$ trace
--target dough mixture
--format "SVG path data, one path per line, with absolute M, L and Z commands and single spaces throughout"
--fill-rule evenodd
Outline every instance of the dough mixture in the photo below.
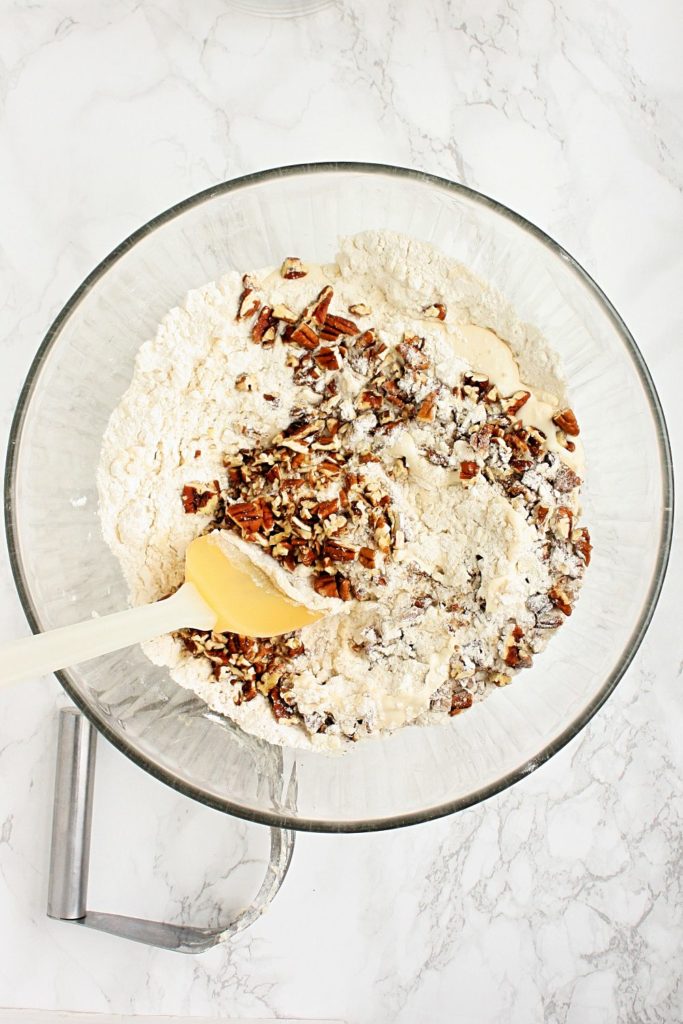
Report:
M 171 594 L 183 580 L 184 552 L 191 538 L 208 531 L 249 550 L 260 567 L 329 606 L 328 616 L 295 634 L 267 640 L 189 630 L 144 645 L 152 662 L 168 666 L 174 679 L 247 730 L 274 743 L 328 750 L 412 723 L 446 721 L 513 679 L 571 613 L 591 549 L 588 531 L 578 524 L 582 460 L 577 419 L 568 404 L 556 359 L 538 332 L 520 321 L 500 294 L 430 246 L 390 232 L 368 232 L 342 240 L 336 263 L 319 267 L 288 256 L 279 267 L 226 276 L 189 294 L 183 307 L 171 310 L 137 356 L 133 381 L 106 429 L 98 478 L 103 535 L 121 563 L 134 605 Z

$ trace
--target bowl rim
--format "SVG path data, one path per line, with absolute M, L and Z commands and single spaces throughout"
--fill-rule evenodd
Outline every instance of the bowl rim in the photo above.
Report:
M 104 737 L 139 767 L 177 791 L 215 809 L 255 823 L 305 832 L 350 833 L 385 830 L 434 820 L 482 802 L 513 785 L 549 760 L 582 730 L 610 696 L 628 668 L 651 622 L 663 585 L 672 544 L 674 500 L 673 464 L 669 436 L 661 403 L 649 371 L 636 342 L 614 306 L 583 266 L 566 250 L 538 226 L 495 199 L 458 182 L 412 168 L 378 163 L 346 161 L 330 161 L 288 165 L 266 169 L 224 181 L 195 193 L 147 221 L 115 247 L 84 279 L 51 323 L 31 363 L 16 406 L 9 434 L 4 477 L 5 523 L 11 570 L 23 609 L 33 632 L 40 632 L 40 619 L 29 588 L 19 549 L 15 495 L 17 465 L 24 422 L 42 366 L 71 314 L 95 285 L 126 252 L 163 225 L 192 208 L 217 197 L 254 184 L 305 175 L 336 173 L 386 175 L 460 195 L 513 223 L 559 257 L 602 306 L 630 356 L 639 377 L 657 429 L 663 499 L 656 564 L 641 615 L 620 658 L 584 711 L 569 723 L 558 737 L 513 771 L 465 796 L 417 811 L 383 818 L 336 821 L 300 818 L 286 811 L 276 812 L 245 807 L 229 799 L 216 796 L 180 778 L 116 735 L 97 711 L 82 697 L 66 669 L 55 673 L 67 694 Z

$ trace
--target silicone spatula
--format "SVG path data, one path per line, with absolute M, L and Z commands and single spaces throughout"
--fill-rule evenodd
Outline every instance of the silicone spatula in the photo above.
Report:
M 242 560 L 232 559 L 208 534 L 191 541 L 186 554 L 185 582 L 172 596 L 158 602 L 133 608 L 31 636 L 0 646 L 0 684 L 41 675 L 183 628 L 190 627 L 217 632 L 231 632 L 254 637 L 271 637 L 294 631 L 319 620 L 325 612 L 308 608 L 283 594 L 262 571 L 249 572 Z

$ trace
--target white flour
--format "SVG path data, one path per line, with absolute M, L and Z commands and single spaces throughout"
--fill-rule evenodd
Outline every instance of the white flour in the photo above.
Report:
M 550 586 L 549 567 L 538 558 L 538 532 L 518 507 L 480 475 L 466 487 L 452 469 L 431 464 L 421 453 L 429 444 L 431 425 L 411 422 L 384 440 L 378 439 L 370 417 L 356 414 L 352 407 L 365 380 L 347 366 L 339 375 L 341 411 L 354 420 L 353 435 L 356 446 L 375 445 L 383 461 L 367 465 L 367 477 L 376 477 L 399 510 L 406 544 L 388 566 L 382 600 L 356 601 L 302 632 L 306 651 L 297 661 L 291 693 L 309 727 L 330 714 L 336 723 L 331 731 L 312 734 L 293 722 L 277 721 L 264 697 L 236 705 L 231 683 L 212 679 L 208 662 L 189 656 L 171 636 L 144 646 L 151 661 L 169 666 L 173 678 L 251 732 L 273 742 L 329 749 L 344 743 L 344 736 L 380 731 L 427 715 L 434 694 L 448 682 L 453 654 L 459 652 L 461 668 L 471 652 L 476 665 L 485 665 L 510 621 L 530 628 L 534 619 L 526 601 Z M 255 445 L 264 445 L 290 422 L 292 410 L 320 401 L 309 389 L 295 385 L 286 359 L 289 346 L 261 347 L 250 339 L 250 322 L 234 320 L 243 279 L 235 272 L 188 294 L 184 307 L 172 310 L 163 320 L 155 338 L 140 348 L 131 386 L 112 416 L 104 436 L 98 482 L 103 535 L 120 561 L 134 604 L 160 599 L 182 581 L 185 548 L 190 540 L 207 528 L 206 518 L 184 513 L 179 496 L 187 482 L 225 480 L 224 456 Z M 451 387 L 466 369 L 482 370 L 467 361 L 467 324 L 490 328 L 508 342 L 527 388 L 537 393 L 553 413 L 565 400 L 555 359 L 532 329 L 522 324 L 502 297 L 431 247 L 394 234 L 371 232 L 343 240 L 337 266 L 310 268 L 307 277 L 285 281 L 275 269 L 252 273 L 271 306 L 282 302 L 296 312 L 313 300 L 325 283 L 334 285 L 333 311 L 348 316 L 348 305 L 365 302 L 373 312 L 366 320 L 392 345 L 406 333 L 421 335 L 438 378 Z M 473 577 L 486 608 L 461 621 L 438 600 L 415 606 L 427 577 L 431 593 L 469 593 Z M 503 375 L 518 374 L 503 346 L 489 358 Z M 425 319 L 420 311 L 437 300 L 449 309 L 446 322 Z M 461 459 L 473 458 L 466 441 L 455 442 Z M 401 458 L 407 467 L 402 479 L 388 469 Z M 246 373 L 248 390 L 238 390 L 234 383 Z M 565 463 L 579 465 L 579 457 L 562 454 Z

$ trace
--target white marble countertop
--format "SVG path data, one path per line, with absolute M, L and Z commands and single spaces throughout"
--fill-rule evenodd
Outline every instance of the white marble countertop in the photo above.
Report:
M 680 70 L 683 10 L 677 0 L 394 0 L 386 3 L 343 0 L 305 19 L 269 21 L 232 11 L 226 0 L 102 0 L 6 0 L 0 7 L 0 424 L 4 440 L 23 377 L 50 320 L 88 271 L 123 237 L 162 208 L 216 181 L 268 166 L 313 160 L 361 159 L 410 165 L 463 181 L 508 204 L 550 232 L 588 268 L 620 310 L 646 356 L 662 398 L 676 449 L 683 441 L 683 252 L 683 93 Z M 301 836 L 285 886 L 266 916 L 227 946 L 195 958 L 159 952 L 46 919 L 45 909 L 57 707 L 65 701 L 54 678 L 0 693 L 0 1006 L 222 1017 L 327 1017 L 353 1022 L 571 1022 L 679 1022 L 683 1018 L 681 885 L 683 596 L 681 552 L 675 551 L 659 610 L 638 655 L 612 698 L 581 735 L 544 767 L 507 792 L 455 817 L 400 832 L 346 837 Z M 264 830 L 219 816 L 166 790 L 101 742 L 96 800 L 91 903 L 102 909 L 199 917 L 216 899 L 238 902 L 264 849 Z M 10 638 L 27 629 L 2 553 L 0 636 Z

